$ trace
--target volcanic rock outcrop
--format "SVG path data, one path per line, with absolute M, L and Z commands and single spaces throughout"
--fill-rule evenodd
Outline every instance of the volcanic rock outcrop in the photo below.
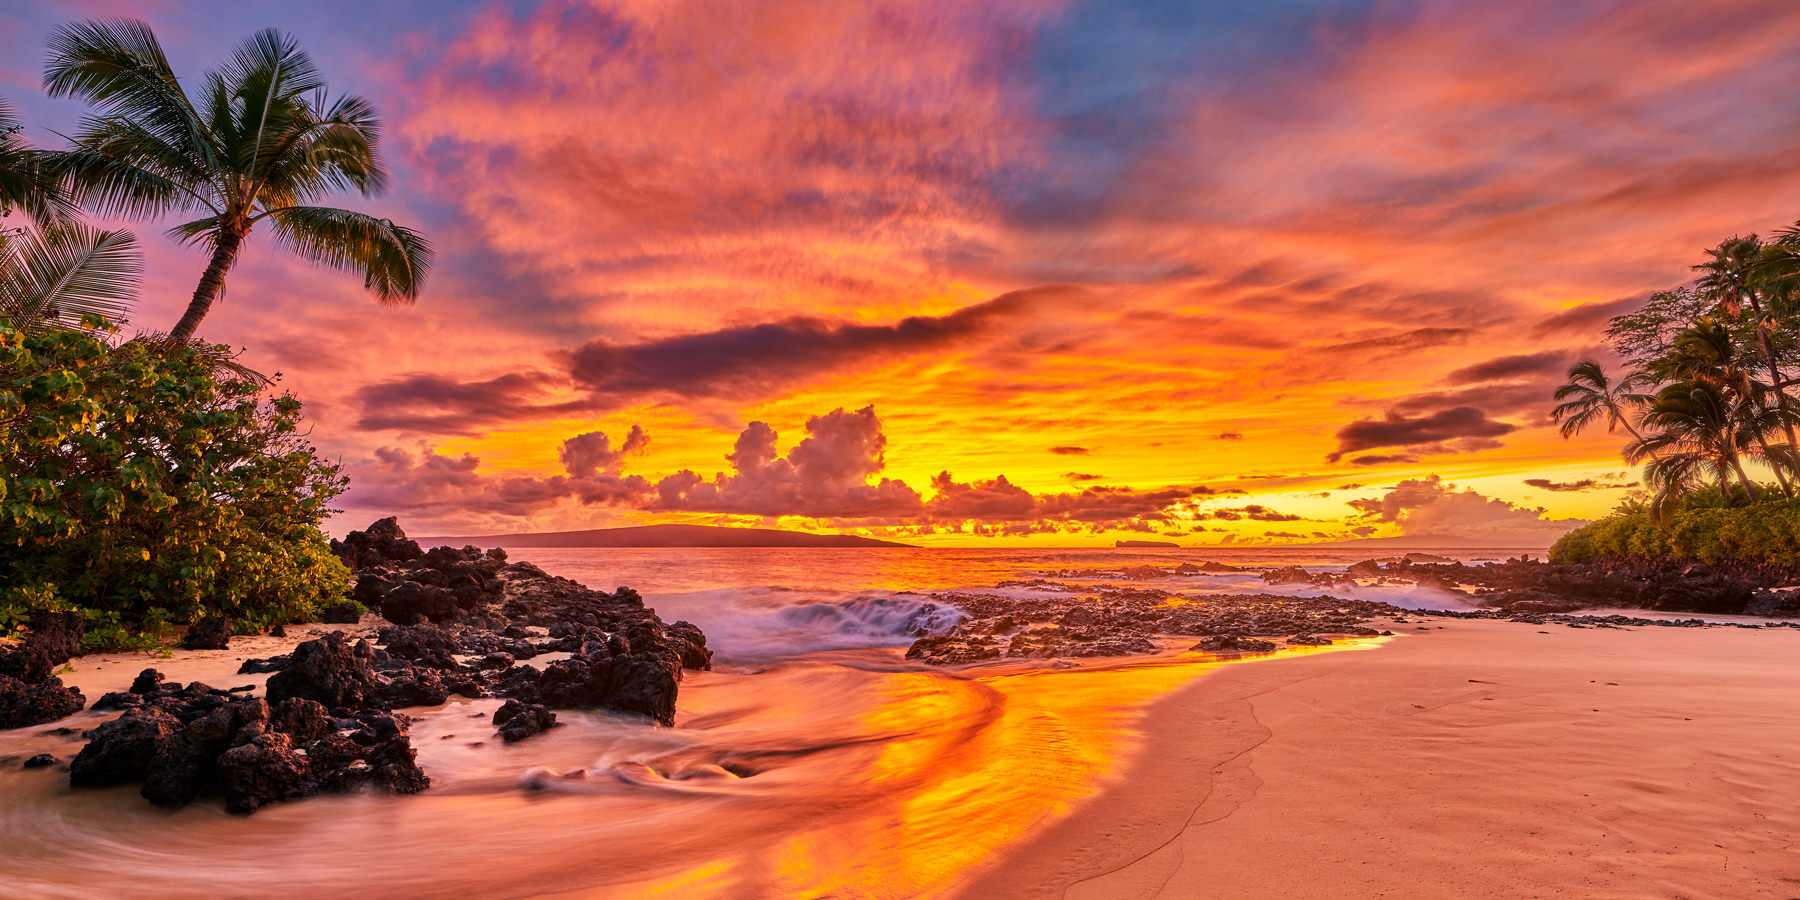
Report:
M 67 686 L 53 673 L 80 652 L 80 642 L 84 627 L 81 617 L 75 612 L 41 612 L 32 617 L 27 638 L 12 647 L 0 647 L 0 730 L 46 723 L 73 714 L 84 707 L 86 699 L 79 690 Z

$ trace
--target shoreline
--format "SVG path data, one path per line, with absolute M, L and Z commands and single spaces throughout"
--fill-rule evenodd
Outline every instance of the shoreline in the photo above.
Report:
M 1228 666 L 1161 699 L 1148 710 L 1141 748 L 1099 794 L 954 886 L 948 896 L 1110 898 L 1253 895 L 1387 897 L 1491 896 L 1519 883 L 1577 896 L 1792 897 L 1800 883 L 1800 812 L 1763 787 L 1800 780 L 1800 668 L 1790 664 L 1800 639 L 1788 629 L 1575 629 L 1500 621 L 1432 620 L 1431 635 L 1398 637 L 1369 654 L 1297 656 L 1264 666 Z

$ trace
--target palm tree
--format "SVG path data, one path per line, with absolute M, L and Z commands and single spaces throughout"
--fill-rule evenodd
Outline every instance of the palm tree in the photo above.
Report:
M 75 210 L 47 165 L 50 156 L 44 151 L 31 148 L 21 137 L 22 128 L 12 107 L 4 99 L 0 99 L 0 216 L 7 215 L 16 209 L 40 227 L 49 227 L 68 222 Z
M 1754 443 L 1774 474 L 1784 495 L 1792 499 L 1794 493 L 1786 473 L 1794 454 L 1770 446 L 1769 439 L 1780 427 L 1791 426 L 1792 414 L 1786 409 L 1768 404 L 1771 387 L 1754 379 L 1749 370 L 1740 365 L 1739 343 L 1727 323 L 1702 318 L 1677 335 L 1666 354 L 1653 363 L 1652 372 L 1668 381 L 1704 383 L 1714 388 L 1731 403 L 1740 424 L 1740 431 Z
M 89 315 L 121 322 L 135 297 L 142 272 L 142 259 L 134 236 L 126 230 L 101 230 L 78 222 L 35 231 L 23 231 L 0 240 L 0 315 L 26 331 L 46 327 L 77 327 Z
M 1591 425 L 1604 420 L 1607 432 L 1612 433 L 1620 426 L 1638 442 L 1644 438 L 1633 426 L 1629 411 L 1646 407 L 1654 398 L 1640 390 L 1648 383 L 1648 376 L 1641 372 L 1630 372 L 1617 382 L 1613 382 L 1597 360 L 1585 359 L 1572 366 L 1568 373 L 1568 382 L 1555 391 L 1554 398 L 1561 403 L 1552 410 L 1552 418 L 1560 424 L 1560 431 L 1564 438 L 1572 437 Z
M 1764 244 L 1754 235 L 1747 237 L 1734 237 L 1707 251 L 1709 260 L 1692 268 L 1704 273 L 1695 283 L 1703 295 L 1731 317 L 1736 318 L 1747 303 L 1750 308 L 1777 406 L 1786 413 L 1790 408 L 1771 335 L 1774 325 L 1773 317 L 1768 313 L 1755 283 L 1764 264 Z M 1783 416 L 1790 453 L 1800 446 L 1791 417 Z
M 1642 422 L 1654 432 L 1628 445 L 1627 456 L 1634 461 L 1649 456 L 1652 461 L 1645 468 L 1646 480 L 1658 489 L 1658 506 L 1662 506 L 1691 487 L 1703 474 L 1711 474 L 1723 493 L 1729 493 L 1729 483 L 1734 474 L 1752 502 L 1759 497 L 1742 464 L 1740 451 L 1754 438 L 1750 430 L 1764 423 L 1745 422 L 1735 402 L 1717 385 L 1699 380 L 1669 384 L 1657 393 Z
M 96 105 L 101 115 L 84 118 L 71 150 L 57 155 L 56 171 L 67 178 L 73 197 L 105 214 L 148 218 L 181 211 L 202 216 L 170 230 L 184 241 L 208 247 L 211 259 L 170 339 L 188 341 L 222 292 L 226 277 L 253 228 L 266 220 L 278 245 L 312 262 L 363 274 L 366 286 L 384 304 L 416 300 L 431 259 L 431 247 L 422 234 L 368 214 L 310 204 L 333 191 L 354 189 L 370 197 L 386 183 L 378 152 L 379 124 L 373 107 L 361 96 L 326 97 L 324 81 L 311 60 L 292 37 L 274 30 L 259 31 L 242 42 L 227 61 L 204 75 L 196 100 L 187 95 L 148 24 L 130 19 L 83 20 L 60 27 L 51 35 L 44 82 L 51 96 L 76 96 Z

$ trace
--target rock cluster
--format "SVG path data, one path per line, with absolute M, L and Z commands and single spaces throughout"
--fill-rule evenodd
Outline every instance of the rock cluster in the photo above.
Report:
M 396 793 L 421 792 L 430 782 L 416 764 L 404 708 L 441 705 L 451 696 L 508 698 L 493 720 L 507 742 L 526 739 L 556 725 L 555 708 L 598 708 L 641 715 L 671 725 L 683 670 L 712 667 L 702 631 L 687 622 L 665 623 L 629 588 L 605 594 L 522 563 L 508 565 L 504 551 L 469 547 L 422 550 L 389 518 L 332 545 L 357 576 L 354 598 L 394 624 L 379 629 L 373 642 L 335 631 L 299 644 L 287 655 L 245 661 L 239 672 L 269 673 L 264 698 L 252 697 L 253 686 L 222 690 L 202 684 L 167 685 L 159 672 L 145 669 L 127 691 L 105 694 L 94 708 L 125 710 L 124 715 L 89 732 L 89 742 L 69 766 L 72 786 L 143 782 L 143 797 L 173 807 L 207 794 L 221 795 L 232 812 L 250 812 L 271 802 L 368 786 Z M 20 651 L 35 677 L 66 658 L 42 649 L 60 633 L 47 627 Z M 229 636 L 229 622 L 191 628 L 190 642 L 220 643 Z M 334 618 L 357 621 L 360 607 L 350 603 L 333 610 Z M 563 656 L 541 669 L 521 662 L 546 654 Z
M 968 616 L 945 633 L 920 637 L 907 651 L 907 657 L 934 664 L 956 664 L 1006 658 L 1119 656 L 1154 651 L 1154 638 L 1165 634 L 1208 637 L 1194 648 L 1211 652 L 1268 652 L 1276 648 L 1273 642 L 1254 640 L 1252 636 L 1283 636 L 1291 644 L 1330 643 L 1318 634 L 1371 635 L 1381 633 L 1362 624 L 1372 617 L 1403 612 L 1390 604 L 1328 597 L 1300 598 L 1266 594 L 1192 596 L 1144 588 L 1104 588 L 1087 594 L 1071 588 L 1051 596 L 1026 598 L 987 594 L 937 594 L 933 600 L 960 608 Z
M 29 632 L 23 641 L 11 647 L 0 647 L 0 730 L 46 723 L 70 715 L 84 707 L 86 699 L 79 690 L 66 686 L 54 672 L 79 653 L 84 624 L 75 612 L 40 612 L 32 618 Z
M 89 742 L 70 764 L 70 785 L 80 787 L 142 782 L 141 796 L 162 806 L 178 807 L 207 794 L 222 794 L 228 811 L 247 814 L 266 804 L 326 792 L 345 792 L 367 786 L 395 793 L 417 793 L 429 786 L 429 778 L 418 768 L 408 735 L 410 721 L 405 715 L 370 709 L 357 711 L 296 696 L 272 700 L 249 697 L 246 689 L 222 690 L 196 682 L 184 685 L 166 683 L 156 670 L 144 670 L 128 692 L 108 694 L 95 704 L 95 709 L 124 708 L 125 714 L 89 732 Z
M 1780 616 L 1800 615 L 1800 597 L 1767 589 L 1795 579 L 1789 568 L 1747 561 L 1733 561 L 1716 565 L 1675 560 L 1640 558 L 1606 558 L 1582 565 L 1562 565 L 1522 557 L 1472 567 L 1462 563 L 1420 563 L 1408 558 L 1384 564 L 1369 559 L 1348 568 L 1351 576 L 1426 585 L 1467 595 L 1474 605 L 1527 613 L 1556 613 L 1596 607 L 1635 608 L 1663 611 Z
M 677 693 L 684 669 L 710 670 L 712 654 L 700 629 L 688 622 L 665 623 L 628 587 L 608 594 L 550 574 L 529 563 L 508 563 L 505 551 L 441 547 L 422 552 L 391 519 L 384 519 L 334 544 L 334 549 L 353 567 L 358 581 L 351 598 L 375 610 L 398 627 L 382 629 L 378 642 L 387 650 L 387 665 L 412 664 L 412 671 L 398 676 L 415 684 L 429 681 L 434 670 L 453 692 L 502 697 L 553 708 L 599 708 L 647 716 L 665 725 L 672 724 Z M 547 653 L 570 654 L 540 669 L 522 661 Z M 470 655 L 480 659 L 459 663 L 456 657 Z

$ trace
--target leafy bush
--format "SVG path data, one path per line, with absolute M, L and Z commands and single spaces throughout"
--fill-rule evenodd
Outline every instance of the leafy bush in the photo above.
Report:
M 1553 545 L 1548 556 L 1555 563 L 1586 563 L 1603 556 L 1641 556 L 1717 562 L 1728 560 L 1760 560 L 1783 565 L 1800 564 L 1800 500 L 1788 500 L 1775 496 L 1752 505 L 1727 506 L 1712 503 L 1701 497 L 1698 502 L 1663 511 L 1660 520 L 1640 506 L 1626 506 L 1608 517 L 1566 534 Z
M 0 545 L 0 634 L 37 608 L 74 608 L 87 615 L 91 646 L 145 645 L 168 625 L 190 623 L 210 614 L 225 614 L 247 630 L 307 618 L 345 594 L 349 574 L 317 526 L 345 484 L 336 466 L 318 458 L 300 430 L 301 404 L 289 394 L 271 395 L 260 378 L 231 364 L 220 348 L 137 339 L 113 346 L 100 332 L 48 329 L 25 332 L 0 319 Z

